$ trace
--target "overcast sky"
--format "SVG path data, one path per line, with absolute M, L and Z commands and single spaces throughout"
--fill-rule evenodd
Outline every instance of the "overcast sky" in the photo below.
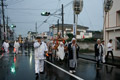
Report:
M 37 21 L 38 27 L 38 31 L 39 33 L 50 30 L 49 29 L 49 26 L 57 23 L 58 18 L 60 19 L 60 23 L 61 23 L 61 19 L 58 17 L 62 17 L 61 16 L 57 16 L 57 17 L 52 16 L 46 21 L 48 22 L 41 25 L 43 22 L 43 21 L 49 17 L 47 16 L 41 16 L 41 12 L 43 12 L 47 11 L 52 13 L 61 8 L 61 4 L 67 5 L 65 4 L 71 3 L 65 7 L 64 10 L 65 15 L 64 16 L 64 23 L 67 24 L 73 24 L 73 4 L 74 3 L 70 2 L 74 0 L 7 0 L 4 2 L 8 5 L 5 11 L 7 17 L 8 15 L 9 19 L 9 25 L 14 24 L 17 26 L 15 30 L 17 35 L 22 34 L 20 35 L 26 36 L 28 31 L 35 31 L 35 24 Z M 78 22 L 79 25 L 83 25 L 89 27 L 90 30 L 101 30 L 103 25 L 103 0 L 83 0 L 84 2 L 84 6 L 82 11 L 79 15 Z M 59 11 L 55 14 L 57 14 L 61 13 L 61 11 Z

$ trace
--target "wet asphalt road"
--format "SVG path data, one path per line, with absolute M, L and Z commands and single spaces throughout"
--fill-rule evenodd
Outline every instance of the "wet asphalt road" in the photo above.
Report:
M 34 56 L 33 51 L 25 52 L 25 51 L 20 54 L 16 54 L 18 55 L 13 54 L 12 52 L 8 54 L 6 53 L 4 53 L 0 59 L 0 80 L 36 80 L 35 76 L 34 63 Z M 96 69 L 96 64 L 93 62 L 81 59 L 78 59 L 78 66 L 76 70 L 76 73 L 73 75 L 77 75 L 76 76 L 85 80 L 120 80 L 120 69 L 116 67 L 103 64 L 101 64 L 101 69 L 99 70 Z M 74 77 L 72 77 L 72 76 L 57 68 L 50 64 L 46 63 L 45 64 L 45 73 L 39 75 L 39 79 L 37 80 L 78 80 Z M 69 71 L 68 64 L 67 60 L 63 61 L 53 61 L 52 63 L 63 69 L 67 71 Z

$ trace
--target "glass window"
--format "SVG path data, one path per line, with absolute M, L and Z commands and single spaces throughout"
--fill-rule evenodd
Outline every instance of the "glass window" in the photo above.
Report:
M 80 33 L 81 32 L 77 31 L 77 35 L 80 35 Z
M 117 17 L 116 15 L 117 21 L 117 26 L 120 26 L 120 10 L 118 11 L 117 12 Z
M 116 49 L 119 50 L 120 50 L 120 37 L 116 37 Z

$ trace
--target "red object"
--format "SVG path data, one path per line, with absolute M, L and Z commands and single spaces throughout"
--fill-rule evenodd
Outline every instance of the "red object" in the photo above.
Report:
M 2 51 L 4 51 L 4 48 L 2 48 Z
M 15 47 L 13 51 L 14 51 L 15 54 L 16 51 Z
M 16 57 L 14 57 L 14 62 L 16 62 Z
M 57 39 L 56 44 L 59 44 L 59 41 Z
M 84 34 L 83 36 L 83 40 L 85 38 Z
M 47 58 L 49 56 L 47 52 L 46 54 Z
M 63 44 L 65 44 L 65 40 L 63 40 Z

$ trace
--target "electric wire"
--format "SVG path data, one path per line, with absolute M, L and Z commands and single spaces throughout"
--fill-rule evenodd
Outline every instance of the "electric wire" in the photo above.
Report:
M 44 22 L 48 20 L 51 16 L 47 16 L 49 17 L 43 21 L 38 27 L 39 29 L 44 23 Z M 69 3 L 64 6 L 64 8 L 65 8 L 70 5 L 73 1 L 70 1 Z M 59 9 L 54 12 L 53 11 L 53 15 L 59 11 L 61 11 L 61 8 Z

